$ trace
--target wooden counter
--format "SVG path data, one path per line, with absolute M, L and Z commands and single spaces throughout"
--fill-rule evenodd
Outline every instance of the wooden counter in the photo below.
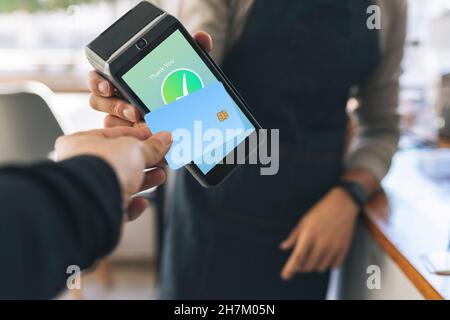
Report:
M 390 173 L 383 183 L 384 192 L 381 192 L 374 197 L 367 208 L 365 223 L 370 233 L 378 244 L 390 257 L 397 265 L 425 299 L 450 299 L 450 277 L 436 275 L 429 272 L 423 261 L 422 256 L 428 253 L 446 251 L 450 242 L 450 151 L 431 149 L 427 150 L 413 150 L 399 152 L 396 156 Z

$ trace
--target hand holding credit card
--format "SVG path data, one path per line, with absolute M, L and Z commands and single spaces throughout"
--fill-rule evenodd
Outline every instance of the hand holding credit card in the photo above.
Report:
M 149 113 L 145 116 L 145 120 L 151 131 L 155 133 L 162 131 L 168 131 L 172 133 L 174 137 L 174 144 L 171 150 L 166 157 L 169 167 L 175 170 L 180 168 L 191 162 L 200 164 L 204 156 L 214 150 L 225 150 L 225 153 L 232 151 L 236 146 L 245 139 L 244 133 L 247 128 L 243 121 L 243 116 L 238 108 L 225 89 L 222 83 L 216 82 L 198 91 L 183 97 L 167 105 L 161 107 Z M 174 153 L 177 149 L 177 143 L 183 143 L 182 149 L 186 154 L 182 157 Z M 210 135 L 207 132 L 214 132 L 215 140 L 208 142 L 204 142 L 202 137 Z M 188 137 L 190 141 L 177 141 L 177 131 L 183 133 L 184 140 Z

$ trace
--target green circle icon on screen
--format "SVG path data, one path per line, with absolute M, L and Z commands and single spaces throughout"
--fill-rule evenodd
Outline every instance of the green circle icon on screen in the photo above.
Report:
M 204 87 L 203 82 L 199 75 L 195 72 L 189 69 L 182 68 L 184 69 L 178 69 L 173 71 L 167 75 L 162 84 L 161 91 L 162 97 L 165 104 L 169 104 L 178 100 L 190 94 L 202 89 Z

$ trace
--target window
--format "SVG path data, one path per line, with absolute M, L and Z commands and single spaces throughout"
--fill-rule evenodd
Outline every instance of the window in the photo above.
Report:
M 0 0 L 0 7 L 0 67 L 0 80 L 29 79 L 41 80 L 51 86 L 63 85 L 69 89 L 83 85 L 86 72 L 90 67 L 84 56 L 84 47 L 115 20 L 138 2 L 137 0 Z
M 412 146 L 433 144 L 437 140 L 438 126 L 438 119 L 441 111 L 437 100 L 440 88 L 442 76 L 450 72 L 450 38 L 448 34 L 450 30 L 450 0 L 409 0 L 409 13 L 408 34 L 403 67 L 404 71 L 401 79 L 402 87 L 400 112 L 403 116 L 403 130 L 405 134 L 402 145 L 407 147 Z

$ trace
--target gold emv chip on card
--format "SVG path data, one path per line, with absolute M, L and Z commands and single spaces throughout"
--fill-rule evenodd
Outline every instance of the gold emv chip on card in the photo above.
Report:
M 229 119 L 229 115 L 227 111 L 225 110 L 223 110 L 219 112 L 218 111 L 217 116 L 219 121 L 221 122 L 225 121 Z

